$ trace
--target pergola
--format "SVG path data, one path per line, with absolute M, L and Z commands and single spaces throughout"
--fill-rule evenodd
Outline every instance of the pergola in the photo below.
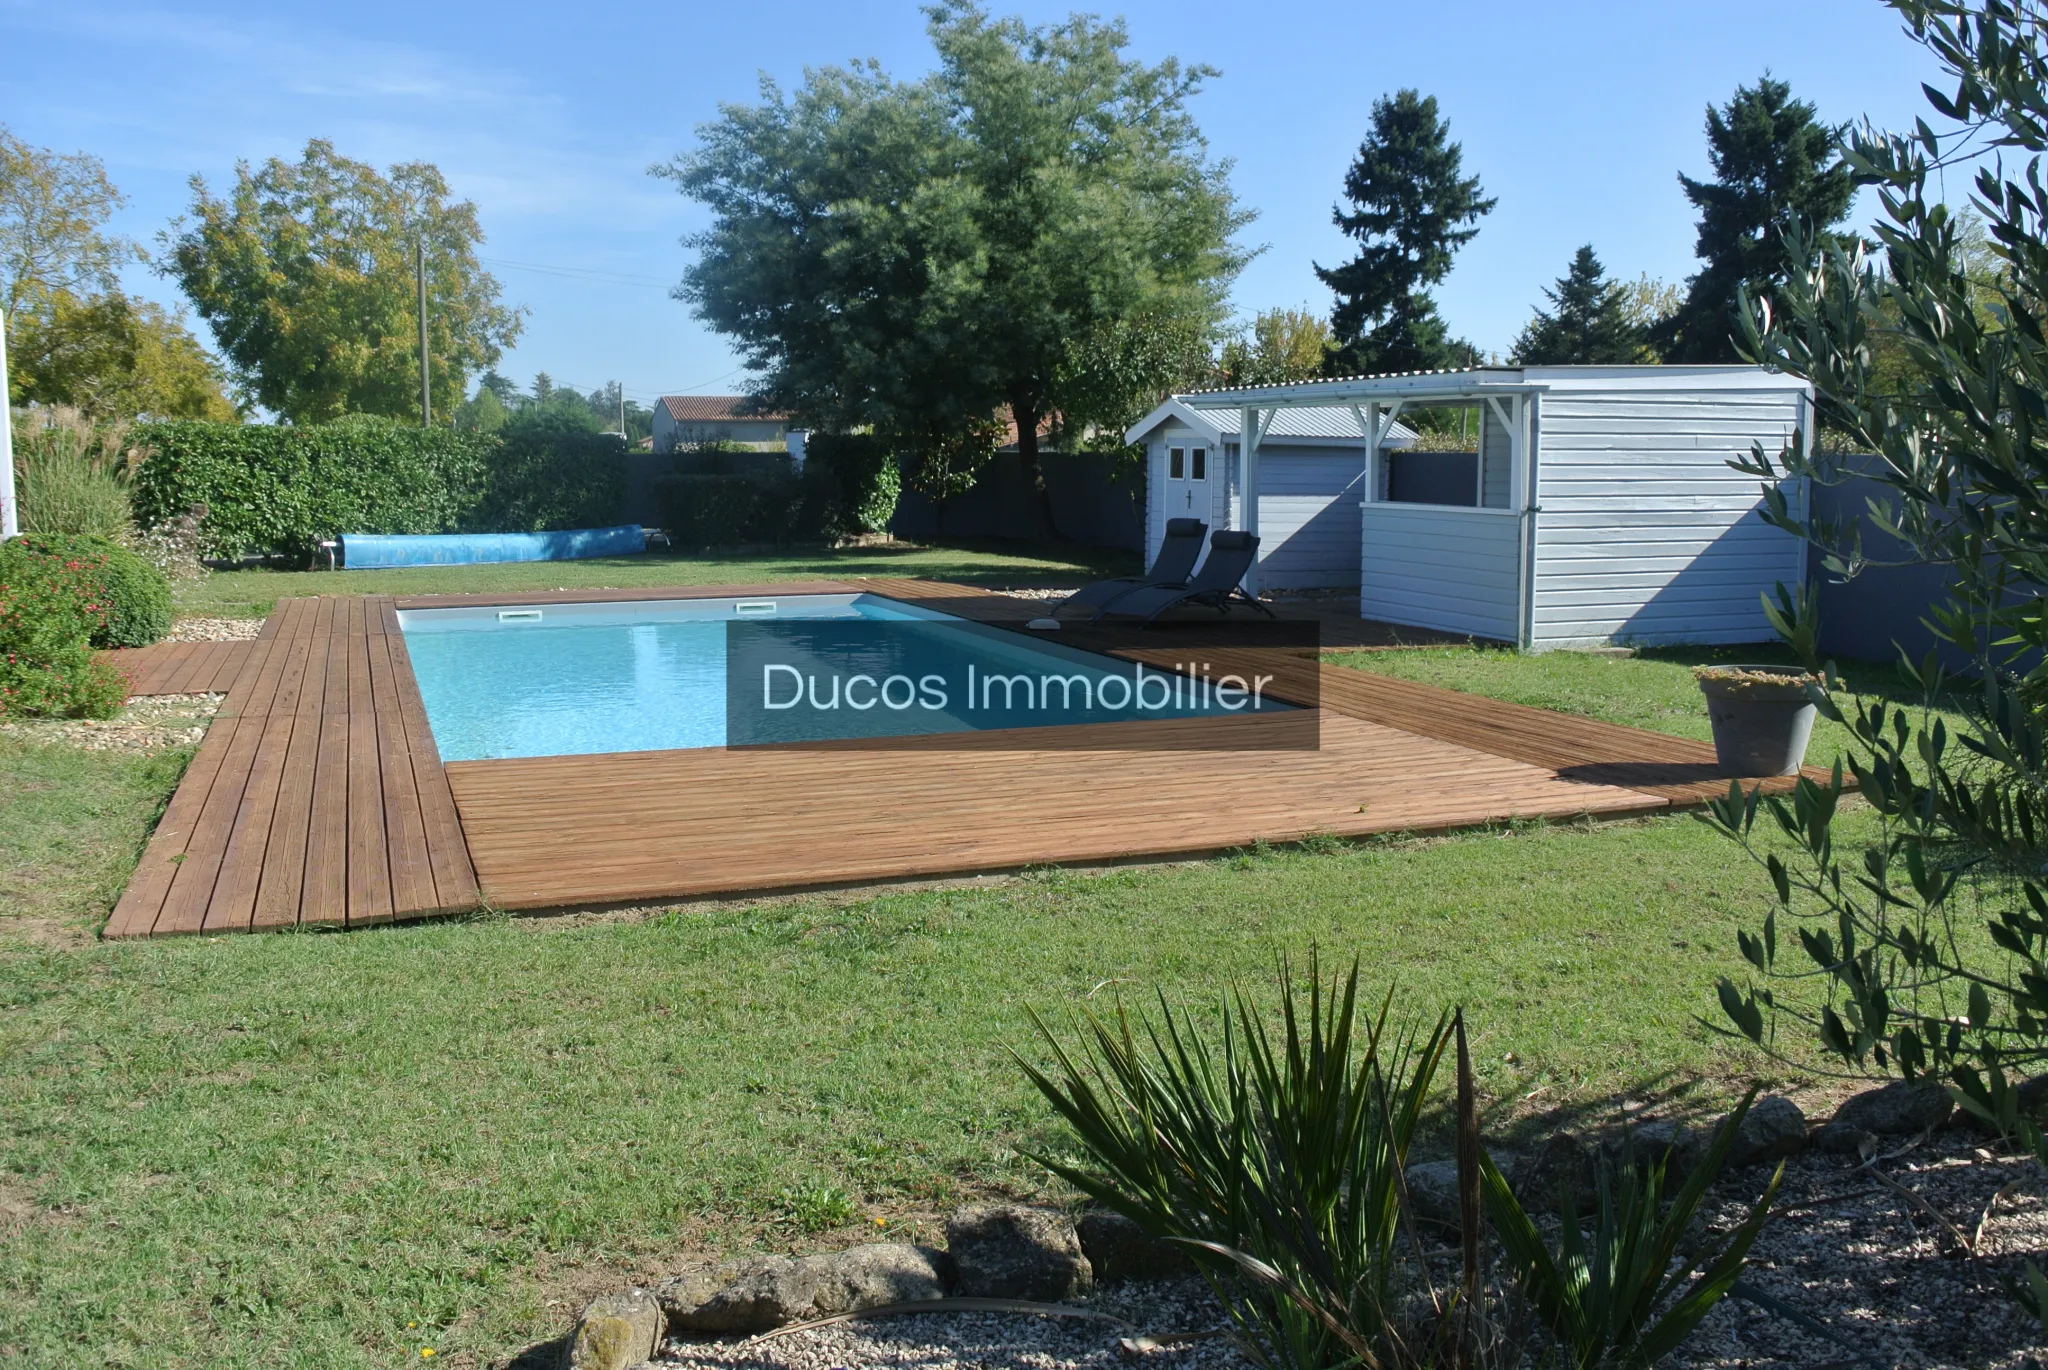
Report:
M 1532 400 L 1548 387 L 1524 380 L 1519 368 L 1475 368 L 1463 370 L 1395 374 L 1288 383 L 1270 386 L 1188 392 L 1176 397 L 1192 410 L 1240 410 L 1240 464 L 1243 531 L 1259 533 L 1259 444 L 1278 410 L 1292 408 L 1349 408 L 1357 420 L 1365 464 L 1364 503 L 1378 503 L 1381 484 L 1376 466 L 1382 445 L 1405 408 L 1476 402 L 1490 407 L 1510 437 L 1510 511 L 1525 518 L 1532 505 L 1530 448 Z M 1258 568 L 1256 560 L 1244 579 L 1245 591 L 1258 594 Z

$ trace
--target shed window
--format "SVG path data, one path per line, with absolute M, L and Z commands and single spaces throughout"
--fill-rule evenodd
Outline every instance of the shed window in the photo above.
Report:
M 1198 447 L 1192 450 L 1190 479 L 1199 481 L 1206 480 L 1206 448 Z
M 1178 447 L 1171 447 L 1168 454 L 1168 479 L 1179 480 L 1185 478 L 1185 449 Z

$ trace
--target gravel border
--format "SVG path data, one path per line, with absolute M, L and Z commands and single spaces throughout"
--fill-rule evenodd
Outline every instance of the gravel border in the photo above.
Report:
M 243 641 L 256 639 L 265 621 L 261 618 L 188 617 L 177 619 L 165 642 Z
M 217 693 L 134 696 L 114 719 L 0 719 L 0 733 L 43 745 L 67 745 L 89 751 L 153 751 L 198 745 L 226 695 Z

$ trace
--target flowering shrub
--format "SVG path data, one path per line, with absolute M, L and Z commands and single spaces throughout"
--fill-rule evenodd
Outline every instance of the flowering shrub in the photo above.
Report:
M 109 611 L 86 559 L 62 560 L 40 554 L 15 539 L 0 545 L 0 715 L 111 717 L 126 698 L 125 680 L 115 668 L 93 657 L 90 645 L 94 633 L 105 632 Z
M 172 627 L 173 607 L 168 577 L 130 549 L 101 536 L 29 534 L 11 544 L 18 554 L 24 553 L 66 567 L 67 573 L 85 578 L 87 597 L 102 607 L 103 615 L 91 633 L 89 645 L 96 648 L 147 646 L 162 639 Z

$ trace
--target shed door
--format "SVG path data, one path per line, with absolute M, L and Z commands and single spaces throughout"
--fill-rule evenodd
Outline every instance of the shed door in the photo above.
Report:
M 1173 445 L 1168 448 L 1165 511 L 1165 518 L 1195 517 L 1207 521 L 1211 515 L 1209 472 L 1211 452 L 1204 446 Z

